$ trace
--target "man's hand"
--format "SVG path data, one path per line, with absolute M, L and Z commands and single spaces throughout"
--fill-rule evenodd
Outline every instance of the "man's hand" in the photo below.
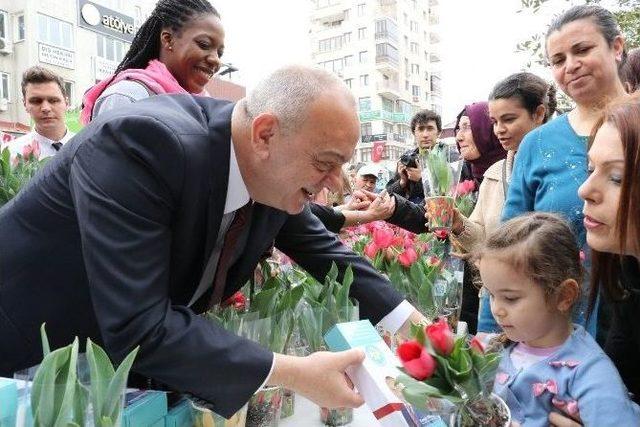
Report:
M 352 193 L 351 198 L 347 204 L 340 206 L 341 210 L 351 210 L 349 211 L 362 210 L 367 209 L 375 198 L 375 194 L 373 198 L 369 196 L 365 190 L 357 190 Z
M 377 196 L 370 205 L 363 213 L 366 220 L 363 222 L 370 222 L 380 220 L 385 220 L 392 216 L 395 211 L 395 198 L 384 191 L 384 192 Z
M 406 170 L 407 176 L 410 181 L 417 182 L 421 182 L 421 169 L 418 165 L 418 167 L 412 168 L 407 167 Z
M 399 183 L 402 188 L 406 188 L 408 181 L 407 169 L 406 165 L 402 164 L 398 164 L 398 173 L 400 177 Z
M 364 351 L 357 349 L 340 352 L 317 352 L 305 357 L 298 357 L 275 354 L 274 368 L 271 376 L 268 381 L 268 385 L 280 385 L 299 393 L 320 406 L 330 408 L 355 408 L 361 406 L 364 402 L 363 398 L 353 390 L 353 387 L 345 376 L 345 371 L 347 367 L 361 364 L 365 357 Z

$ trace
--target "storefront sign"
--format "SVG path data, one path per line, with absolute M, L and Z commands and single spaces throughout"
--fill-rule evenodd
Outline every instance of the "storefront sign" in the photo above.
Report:
M 63 49 L 42 43 L 39 43 L 38 49 L 39 61 L 43 63 L 54 65 L 70 69 L 74 69 L 74 52 Z
M 109 36 L 130 43 L 133 39 L 137 29 L 134 24 L 134 19 L 131 17 L 112 10 L 86 0 L 78 0 L 78 25 L 89 30 Z
M 94 77 L 96 81 L 104 79 L 112 75 L 117 67 L 118 63 L 107 59 L 96 56 L 94 59 Z

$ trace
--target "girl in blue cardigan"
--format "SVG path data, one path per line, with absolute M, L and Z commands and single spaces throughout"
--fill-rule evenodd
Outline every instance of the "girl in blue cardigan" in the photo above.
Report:
M 571 323 L 571 311 L 579 296 L 582 269 L 578 247 L 569 225 L 557 215 L 546 213 L 529 213 L 506 222 L 489 236 L 476 255 L 483 283 L 490 296 L 491 311 L 504 332 L 502 336 L 509 342 L 504 351 L 493 390 L 505 400 L 511 411 L 513 420 L 524 426 L 549 426 L 549 414 L 559 406 L 588 426 L 618 425 L 623 426 L 640 425 L 640 408 L 630 400 L 626 389 L 614 365 L 593 339 L 582 327 Z

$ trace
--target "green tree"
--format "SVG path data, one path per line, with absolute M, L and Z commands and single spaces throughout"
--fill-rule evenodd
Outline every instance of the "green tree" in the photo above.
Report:
M 520 0 L 521 6 L 517 13 L 529 12 L 535 14 L 544 8 L 561 4 L 567 4 L 565 9 L 578 3 L 587 3 L 600 4 L 604 7 L 610 7 L 618 22 L 626 41 L 627 50 L 629 49 L 640 46 L 640 0 L 618 0 L 606 2 L 601 0 L 589 0 L 578 2 L 571 0 Z M 516 45 L 516 52 L 529 52 L 529 57 L 524 67 L 529 70 L 534 64 L 541 65 L 546 65 L 547 63 L 543 46 L 546 30 L 533 35 L 530 38 L 521 42 Z

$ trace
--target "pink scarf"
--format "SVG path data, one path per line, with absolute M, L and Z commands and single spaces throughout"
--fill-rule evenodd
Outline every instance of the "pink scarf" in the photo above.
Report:
M 79 119 L 84 126 L 90 121 L 94 106 L 96 101 L 106 88 L 111 85 L 123 80 L 133 80 L 144 84 L 149 90 L 155 94 L 178 93 L 186 94 L 188 93 L 178 82 L 163 63 L 153 58 L 145 69 L 130 69 L 124 70 L 119 73 L 115 77 L 111 76 L 99 82 L 86 92 L 83 98 L 83 108 Z M 197 95 L 207 95 L 205 90 Z

